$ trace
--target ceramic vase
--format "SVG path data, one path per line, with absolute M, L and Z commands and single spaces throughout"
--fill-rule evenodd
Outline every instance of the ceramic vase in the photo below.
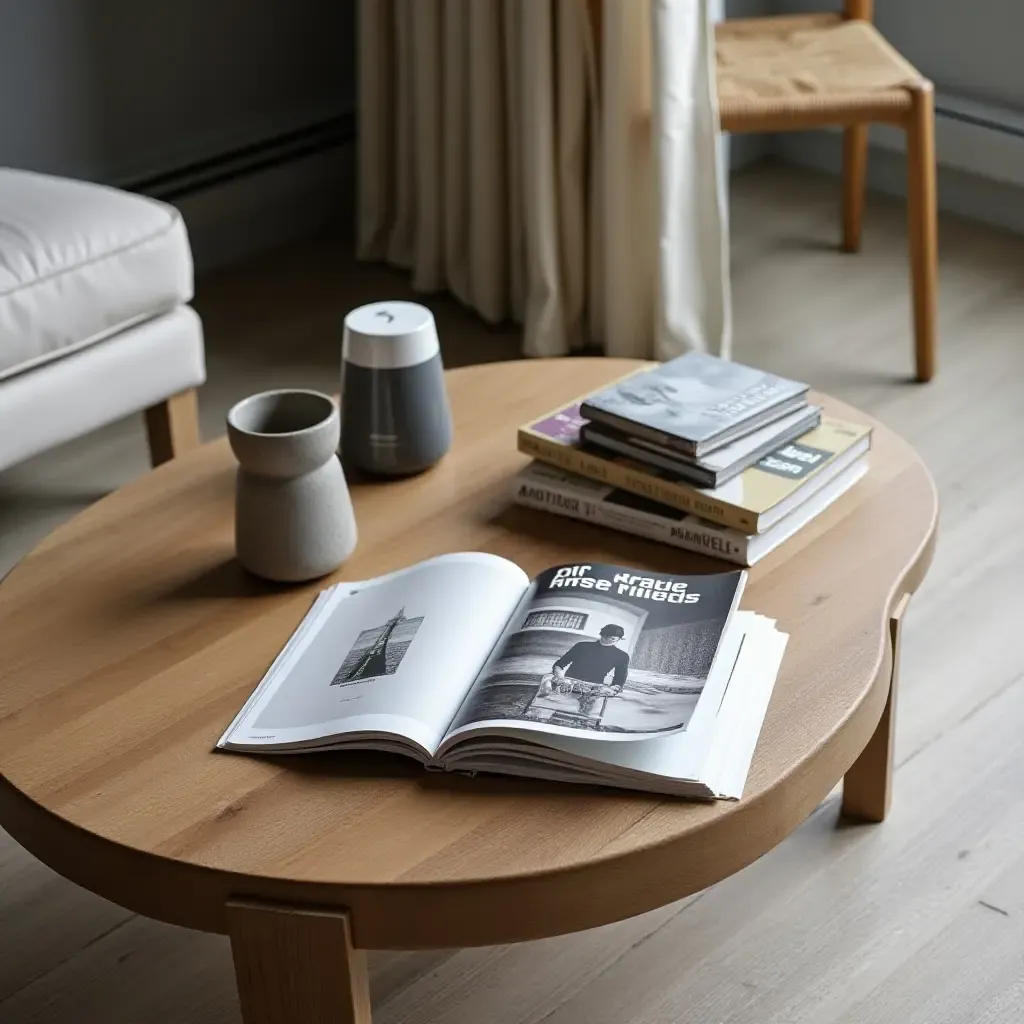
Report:
M 318 578 L 336 569 L 354 551 L 357 535 L 351 499 L 337 452 L 340 435 L 340 415 L 330 397 L 311 390 L 279 390 L 253 395 L 232 407 L 227 418 L 229 442 L 240 465 L 237 474 L 235 524 L 236 554 L 241 564 L 254 574 L 273 581 L 296 582 Z

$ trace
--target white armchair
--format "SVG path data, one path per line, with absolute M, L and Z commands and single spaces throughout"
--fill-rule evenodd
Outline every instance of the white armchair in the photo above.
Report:
M 0 470 L 127 414 L 144 409 L 152 459 L 154 466 L 199 443 L 194 389 L 205 381 L 203 336 L 199 318 L 187 304 L 193 295 L 192 261 L 185 226 L 177 210 L 162 203 L 107 187 L 0 167 Z

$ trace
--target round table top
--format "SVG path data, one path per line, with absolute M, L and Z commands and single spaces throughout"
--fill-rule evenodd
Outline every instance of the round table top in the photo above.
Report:
M 174 460 L 103 499 L 46 538 L 0 585 L 0 823 L 42 861 L 96 893 L 148 916 L 211 931 L 226 930 L 225 903 L 231 896 L 347 907 L 356 944 L 368 948 L 454 946 L 523 939 L 581 929 L 661 906 L 729 875 L 765 852 L 792 831 L 838 782 L 870 738 L 885 703 L 891 662 L 886 639 L 889 612 L 921 579 L 929 561 L 938 510 L 933 482 L 911 447 L 876 422 L 869 474 L 826 512 L 752 570 L 742 606 L 775 618 L 791 637 L 742 800 L 704 805 L 642 794 L 508 778 L 437 775 L 399 757 L 347 753 L 268 758 L 213 753 L 214 744 L 298 623 L 318 589 L 336 579 L 365 579 L 447 551 L 485 550 L 511 558 L 531 574 L 559 561 L 600 560 L 668 572 L 722 570 L 724 563 L 511 504 L 511 476 L 527 461 L 515 448 L 515 427 L 634 368 L 629 360 L 571 359 L 486 365 L 449 371 L 447 378 L 456 424 L 454 448 L 437 467 L 417 478 L 352 485 L 360 536 L 357 552 L 332 578 L 299 587 L 272 586 L 248 576 L 233 559 L 234 462 L 224 439 Z M 829 413 L 865 422 L 870 417 L 825 398 Z

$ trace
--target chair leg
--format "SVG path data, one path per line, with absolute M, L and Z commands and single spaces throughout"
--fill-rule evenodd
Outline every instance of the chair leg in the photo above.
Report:
M 848 127 L 844 131 L 842 181 L 843 194 L 842 207 L 843 234 L 842 247 L 845 252 L 853 253 L 860 251 L 864 203 L 868 140 L 868 127 L 865 123 Z
M 937 241 L 936 165 L 934 135 L 934 91 L 930 82 L 912 91 L 913 107 L 907 124 L 908 220 L 917 380 L 927 382 L 935 375 L 936 363 Z
M 145 410 L 145 418 L 152 465 L 156 467 L 200 445 L 197 410 L 196 391 L 192 389 L 173 396 L 158 404 Z

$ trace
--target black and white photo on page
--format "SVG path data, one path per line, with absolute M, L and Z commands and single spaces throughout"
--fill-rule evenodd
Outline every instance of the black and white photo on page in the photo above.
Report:
M 476 675 L 530 583 L 524 572 L 509 561 L 482 553 L 456 553 L 440 556 L 374 580 L 338 584 L 322 595 L 229 731 L 231 742 L 295 748 L 332 737 L 390 735 L 406 738 L 422 753 L 430 753 L 441 740 Z
M 461 708 L 449 734 L 486 725 L 521 725 L 543 731 L 578 733 L 625 739 L 683 730 L 690 720 L 711 670 L 725 628 L 738 601 L 746 575 L 742 572 L 684 577 L 599 565 L 578 564 L 552 568 L 540 574 L 513 616 Z
M 363 680 L 393 674 L 398 670 L 423 620 L 423 616 L 406 617 L 404 605 L 383 624 L 362 630 L 357 636 L 331 683 L 332 686 L 347 685 Z

